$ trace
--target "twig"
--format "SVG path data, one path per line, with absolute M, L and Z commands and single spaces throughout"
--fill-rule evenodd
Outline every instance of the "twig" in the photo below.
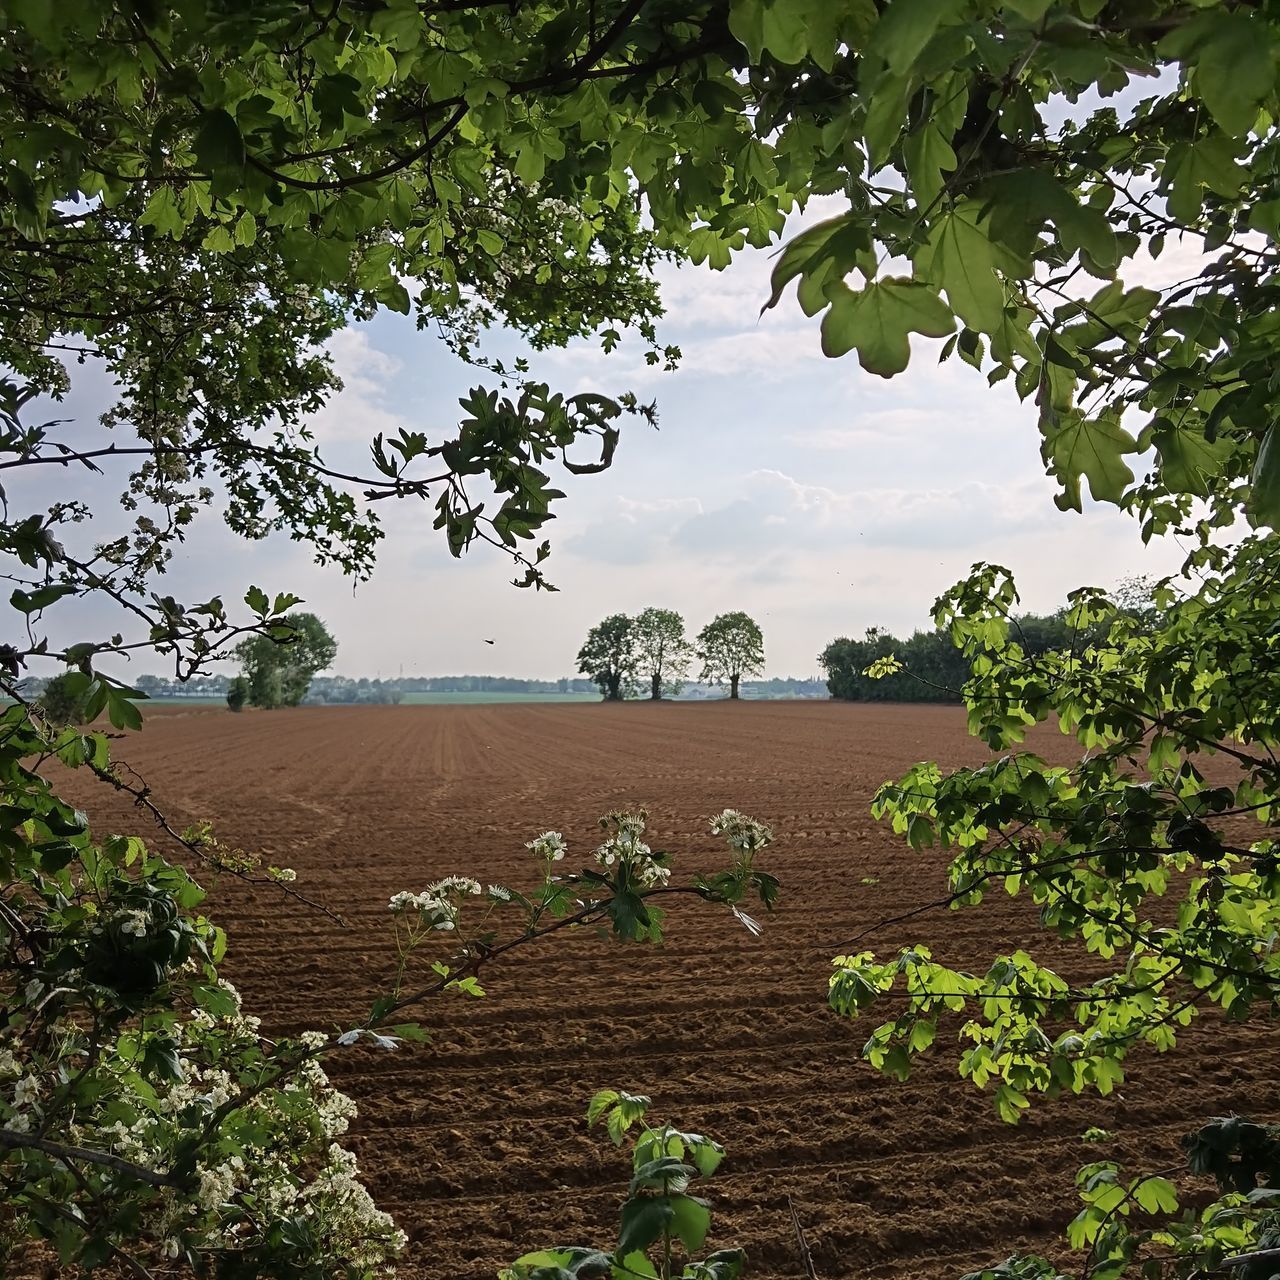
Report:
M 810 1280 L 817 1280 L 812 1256 L 807 1244 L 802 1225 L 790 1194 L 786 1194 L 786 1200 L 796 1238 L 800 1260 L 806 1277 Z

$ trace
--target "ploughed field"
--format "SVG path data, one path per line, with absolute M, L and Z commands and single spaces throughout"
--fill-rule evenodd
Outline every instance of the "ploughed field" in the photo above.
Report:
M 648 808 L 654 847 L 677 851 L 676 876 L 726 861 L 706 819 L 729 806 L 772 824 L 778 840 L 762 863 L 782 879 L 783 901 L 755 939 L 725 911 L 676 898 L 662 948 L 618 945 L 587 931 L 561 934 L 498 961 L 482 975 L 487 998 L 438 1000 L 421 1011 L 433 1043 L 388 1053 L 358 1047 L 331 1058 L 331 1072 L 361 1107 L 349 1140 L 376 1195 L 411 1237 L 400 1274 L 416 1280 L 487 1276 L 520 1253 L 549 1244 L 610 1244 L 628 1170 L 625 1156 L 582 1120 L 588 1096 L 607 1085 L 652 1095 L 654 1115 L 718 1137 L 729 1154 L 707 1189 L 714 1204 L 712 1247 L 744 1245 L 757 1278 L 802 1275 L 786 1201 L 795 1203 L 820 1277 L 954 1277 L 1022 1248 L 1061 1253 L 1060 1233 L 1074 1211 L 1073 1170 L 1089 1159 L 1114 1158 L 1145 1172 L 1178 1163 L 1177 1138 L 1204 1117 L 1233 1110 L 1274 1118 L 1280 1107 L 1274 1027 L 1202 1023 L 1170 1058 L 1140 1054 L 1120 1091 L 1107 1100 L 1039 1102 L 1016 1129 L 997 1121 L 988 1096 L 956 1078 L 954 1035 L 941 1033 L 933 1055 L 904 1085 L 881 1077 L 859 1058 L 872 1023 L 841 1020 L 824 1005 L 829 962 L 859 930 L 943 896 L 942 862 L 936 851 L 915 854 L 868 814 L 875 786 L 920 759 L 973 763 L 984 756 L 956 708 L 758 703 L 322 708 L 238 715 L 203 709 L 156 711 L 116 752 L 142 775 L 175 825 L 211 818 L 224 838 L 298 870 L 298 887 L 345 914 L 345 928 L 268 890 L 220 881 L 207 909 L 231 934 L 226 972 L 270 1031 L 334 1027 L 362 1017 L 395 971 L 387 899 L 452 872 L 522 888 L 536 873 L 523 843 L 546 828 L 563 831 L 571 847 L 565 870 L 588 860 L 600 813 L 633 805 Z M 978 910 L 932 913 L 882 928 L 862 944 L 881 951 L 927 939 L 939 960 L 984 969 L 994 954 L 1021 944 L 1054 957 L 1027 904 L 998 895 Z M 144 831 L 146 818 L 89 778 L 71 780 L 101 830 Z M 1078 1138 L 1093 1123 L 1117 1135 L 1102 1149 Z M 1046 732 L 1038 749 L 1060 756 L 1070 744 Z

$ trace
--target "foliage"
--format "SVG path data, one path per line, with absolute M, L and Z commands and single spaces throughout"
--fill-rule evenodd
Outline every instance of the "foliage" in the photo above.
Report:
M 735 611 L 719 615 L 703 627 L 697 638 L 696 653 L 701 666 L 701 678 L 718 684 L 727 680 L 730 686 L 730 697 L 736 699 L 739 695 L 739 682 L 742 676 L 761 673 L 764 665 L 763 634 L 757 623 L 742 611 Z
M 338 1144 L 355 1107 L 328 1084 L 321 1062 L 359 1042 L 387 1050 L 429 1034 L 407 1011 L 447 995 L 482 996 L 480 970 L 505 953 L 567 928 L 606 924 L 622 940 L 658 941 L 664 916 L 651 900 L 685 895 L 725 905 L 757 931 L 739 905 L 750 893 L 772 906 L 778 883 L 754 863 L 771 838 L 766 829 L 735 814 L 717 820 L 732 854 L 721 873 L 672 883 L 673 857 L 646 844 L 644 815 L 616 814 L 603 819 L 604 839 L 580 873 L 559 874 L 566 846 L 555 832 L 528 842 L 536 879 L 524 891 L 453 876 L 390 900 L 399 960 L 396 977 L 362 1023 L 344 1030 L 268 1040 L 217 969 L 227 947 L 224 933 L 198 912 L 206 893 L 188 872 L 149 851 L 133 836 L 93 841 L 84 815 L 61 802 L 30 764 L 49 753 L 123 782 L 109 761 L 107 735 L 55 727 L 21 704 L 0 715 L 0 773 L 17 820 L 0 827 L 0 1008 L 0 1190 L 9 1209 L 7 1250 L 24 1236 L 50 1241 L 65 1266 L 121 1263 L 136 1274 L 184 1267 L 237 1280 L 264 1274 L 320 1280 L 367 1278 L 385 1271 L 404 1238 L 368 1198 L 352 1155 Z M 269 881 L 292 893 L 292 871 L 266 866 L 198 831 L 174 838 L 209 868 Z
M 939 600 L 934 617 L 962 648 L 974 671 L 964 690 L 971 731 L 1003 754 L 980 767 L 946 772 L 924 763 L 879 791 L 874 808 L 919 851 L 938 845 L 950 853 L 948 906 L 978 906 L 993 887 L 1032 897 L 1044 925 L 1110 965 L 1090 982 L 1072 984 L 1022 950 L 997 958 L 986 975 L 960 974 L 916 947 L 884 965 L 865 952 L 840 958 L 832 982 L 832 1003 L 850 1014 L 905 994 L 903 1011 L 876 1030 L 865 1052 L 875 1063 L 905 1076 L 912 1055 L 931 1045 L 943 1011 L 963 1013 L 961 1071 L 980 1085 L 995 1083 L 997 1108 L 1012 1119 L 1032 1092 L 1111 1091 L 1123 1078 L 1125 1056 L 1140 1043 L 1167 1050 L 1203 1005 L 1216 1004 L 1234 1019 L 1273 1004 L 1280 974 L 1271 939 L 1280 921 L 1280 889 L 1271 820 L 1280 774 L 1273 751 L 1280 694 L 1274 623 L 1280 604 L 1280 576 L 1273 538 L 1253 538 L 1234 551 L 1228 568 L 1206 575 L 1195 595 L 1179 597 L 1167 583 L 1156 592 L 1162 620 L 1156 629 L 1122 612 L 1098 590 L 1074 592 L 1067 622 L 1083 639 L 1074 647 L 1028 655 L 1010 613 L 1017 596 L 1007 571 L 986 565 Z M 1049 719 L 1074 736 L 1086 753 L 1074 767 L 1055 767 L 1017 746 L 1030 726 Z
M 83 681 L 77 678 L 77 673 L 67 672 L 51 678 L 45 682 L 39 698 L 41 712 L 51 723 L 58 726 L 79 725 L 85 721 L 86 702 L 83 692 Z
M 827 686 L 833 698 L 858 701 L 946 702 L 959 701 L 961 687 L 970 675 L 969 664 L 946 630 L 918 631 L 902 642 L 879 628 L 868 628 L 863 641 L 842 637 L 829 643 L 817 659 L 828 675 Z M 1037 656 L 1049 649 L 1069 647 L 1072 637 L 1065 610 L 1049 615 L 1020 614 L 1016 620 L 1021 641 L 1028 656 Z
M 319 618 L 308 612 L 296 612 L 284 616 L 269 634 L 259 634 L 243 640 L 236 648 L 235 654 L 242 664 L 248 685 L 248 697 L 253 706 L 270 709 L 282 706 L 296 706 L 306 697 L 313 675 L 332 665 L 337 653 L 337 643 Z
M 586 1115 L 589 1124 L 603 1123 L 615 1146 L 621 1146 L 629 1130 L 638 1123 L 641 1128 L 632 1145 L 632 1178 L 621 1210 L 617 1246 L 606 1252 L 594 1247 L 551 1248 L 526 1254 L 500 1274 L 500 1280 L 585 1280 L 608 1276 L 615 1280 L 678 1280 L 738 1280 L 746 1259 L 742 1249 L 719 1249 L 699 1259 L 710 1228 L 711 1213 L 708 1201 L 688 1191 L 694 1180 L 711 1178 L 725 1157 L 724 1149 L 717 1141 L 698 1133 L 683 1131 L 668 1123 L 656 1128 L 646 1120 L 650 1098 L 608 1088 L 592 1096 Z
M 685 682 L 688 668 L 693 656 L 692 647 L 686 639 L 683 619 L 679 612 L 649 606 L 634 619 L 635 666 L 637 674 L 648 681 L 651 700 L 659 700 L 663 694 L 678 695 Z
M 577 669 L 595 683 L 606 701 L 622 701 L 634 688 L 638 658 L 635 620 L 623 614 L 614 614 L 604 619 L 590 630 L 577 656 Z
M 226 701 L 229 709 L 234 712 L 240 712 L 249 700 L 250 694 L 249 682 L 242 676 L 237 676 L 229 683 L 226 694 Z
M 1187 6 L 1156 0 L 1134 11 L 1092 2 L 928 5 L 896 0 L 879 12 L 854 4 L 833 6 L 828 23 L 803 23 L 801 0 L 771 6 L 751 0 L 735 6 L 735 28 L 754 48 L 793 64 L 811 92 L 790 95 L 772 122 L 785 137 L 818 130 L 816 168 L 841 173 L 854 183 L 850 209 L 794 238 L 777 262 L 771 306 L 793 280 L 807 314 L 823 313 L 823 344 L 829 355 L 855 350 L 864 368 L 887 377 L 905 369 L 909 332 L 948 336 L 943 355 L 958 356 L 996 381 L 1006 378 L 1038 408 L 1044 460 L 1064 509 L 1080 509 L 1085 482 L 1095 500 L 1123 504 L 1140 518 L 1145 538 L 1184 523 L 1230 524 L 1254 479 L 1253 519 L 1271 520 L 1280 451 L 1262 450 L 1271 419 L 1268 374 L 1272 356 L 1270 278 L 1275 264 L 1273 123 L 1276 109 L 1275 17 L 1226 3 Z M 1197 236 L 1204 252 L 1167 287 L 1124 286 L 1125 270 L 1185 236 Z M 1152 474 L 1137 482 L 1128 460 L 1149 449 L 1156 453 Z M 1113 96 L 1156 75 L 1147 93 Z M 1127 424 L 1130 409 L 1146 420 L 1136 437 Z M 1056 115 L 1093 90 L 1100 100 Z
M 1076 1177 L 1082 1207 L 1068 1226 L 1068 1241 L 1081 1255 L 1080 1280 L 1115 1280 L 1124 1275 L 1186 1277 L 1222 1271 L 1250 1280 L 1269 1280 L 1280 1264 L 1280 1216 L 1275 1205 L 1280 1192 L 1280 1153 L 1275 1126 L 1261 1126 L 1235 1116 L 1212 1120 L 1183 1140 L 1191 1175 L 1211 1176 L 1221 1197 L 1205 1205 L 1203 1191 L 1188 1206 L 1170 1178 L 1178 1169 L 1129 1178 L 1114 1162 L 1102 1161 L 1083 1166 Z M 1066 1280 L 1057 1266 L 1041 1257 L 1012 1257 L 1007 1263 L 972 1273 L 963 1280 Z

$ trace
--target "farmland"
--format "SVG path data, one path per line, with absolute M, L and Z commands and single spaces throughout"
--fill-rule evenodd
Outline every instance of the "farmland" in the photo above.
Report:
M 1262 1026 L 1205 1026 L 1186 1035 L 1178 1059 L 1160 1064 L 1140 1053 L 1122 1090 L 1105 1101 L 1039 1103 L 1017 1130 L 998 1123 L 987 1098 L 956 1080 L 952 1044 L 903 1085 L 879 1077 L 858 1058 L 870 1027 L 841 1020 L 823 1007 L 829 960 L 859 929 L 937 898 L 943 888 L 937 852 L 914 854 L 868 815 L 874 786 L 919 758 L 968 763 L 982 758 L 957 709 L 834 703 L 316 708 L 239 716 L 195 707 L 155 710 L 142 733 L 116 745 L 175 823 L 212 819 L 224 838 L 298 870 L 299 887 L 346 915 L 348 928 L 286 902 L 277 892 L 219 883 L 209 909 L 232 938 L 226 973 L 273 1031 L 330 1026 L 363 1015 L 395 969 L 386 906 L 389 895 L 454 871 L 520 887 L 534 874 L 522 842 L 548 827 L 565 832 L 573 867 L 595 844 L 597 815 L 626 805 L 647 807 L 655 846 L 678 852 L 677 867 L 710 869 L 722 859 L 705 818 L 730 805 L 773 825 L 778 838 L 765 863 L 783 881 L 783 901 L 757 940 L 725 913 L 702 906 L 674 910 L 663 948 L 618 947 L 589 933 L 548 940 L 485 972 L 485 1001 L 449 1000 L 427 1011 L 434 1042 L 392 1054 L 354 1048 L 332 1066 L 362 1111 L 350 1139 L 377 1197 L 412 1237 L 400 1274 L 413 1280 L 483 1276 L 522 1251 L 550 1243 L 607 1243 L 624 1183 L 624 1160 L 580 1119 L 588 1095 L 607 1084 L 653 1095 L 656 1113 L 720 1138 L 729 1155 L 714 1183 L 714 1243 L 745 1245 L 758 1280 L 800 1274 L 786 1202 L 795 1201 L 821 1277 L 957 1276 L 1018 1246 L 1053 1251 L 1069 1215 L 1074 1168 L 1101 1153 L 1078 1136 L 1091 1124 L 1115 1133 L 1104 1154 L 1147 1171 L 1177 1163 L 1177 1137 L 1207 1115 L 1273 1109 L 1279 1099 L 1272 1069 L 1280 1035 Z M 981 967 L 995 952 L 1028 942 L 1047 957 L 1025 903 L 1001 898 L 991 909 L 885 927 L 868 942 L 882 952 L 927 935 L 943 961 Z M 141 829 L 127 803 L 78 774 L 65 787 L 93 808 L 100 831 Z M 1040 749 L 1060 753 L 1062 739 L 1046 734 Z

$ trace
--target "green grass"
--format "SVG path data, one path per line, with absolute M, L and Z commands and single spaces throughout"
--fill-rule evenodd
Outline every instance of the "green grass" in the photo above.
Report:
M 593 702 L 601 700 L 597 693 L 441 692 L 413 692 L 404 694 L 402 701 L 403 705 L 443 704 L 460 704 L 540 703 L 557 702 Z

